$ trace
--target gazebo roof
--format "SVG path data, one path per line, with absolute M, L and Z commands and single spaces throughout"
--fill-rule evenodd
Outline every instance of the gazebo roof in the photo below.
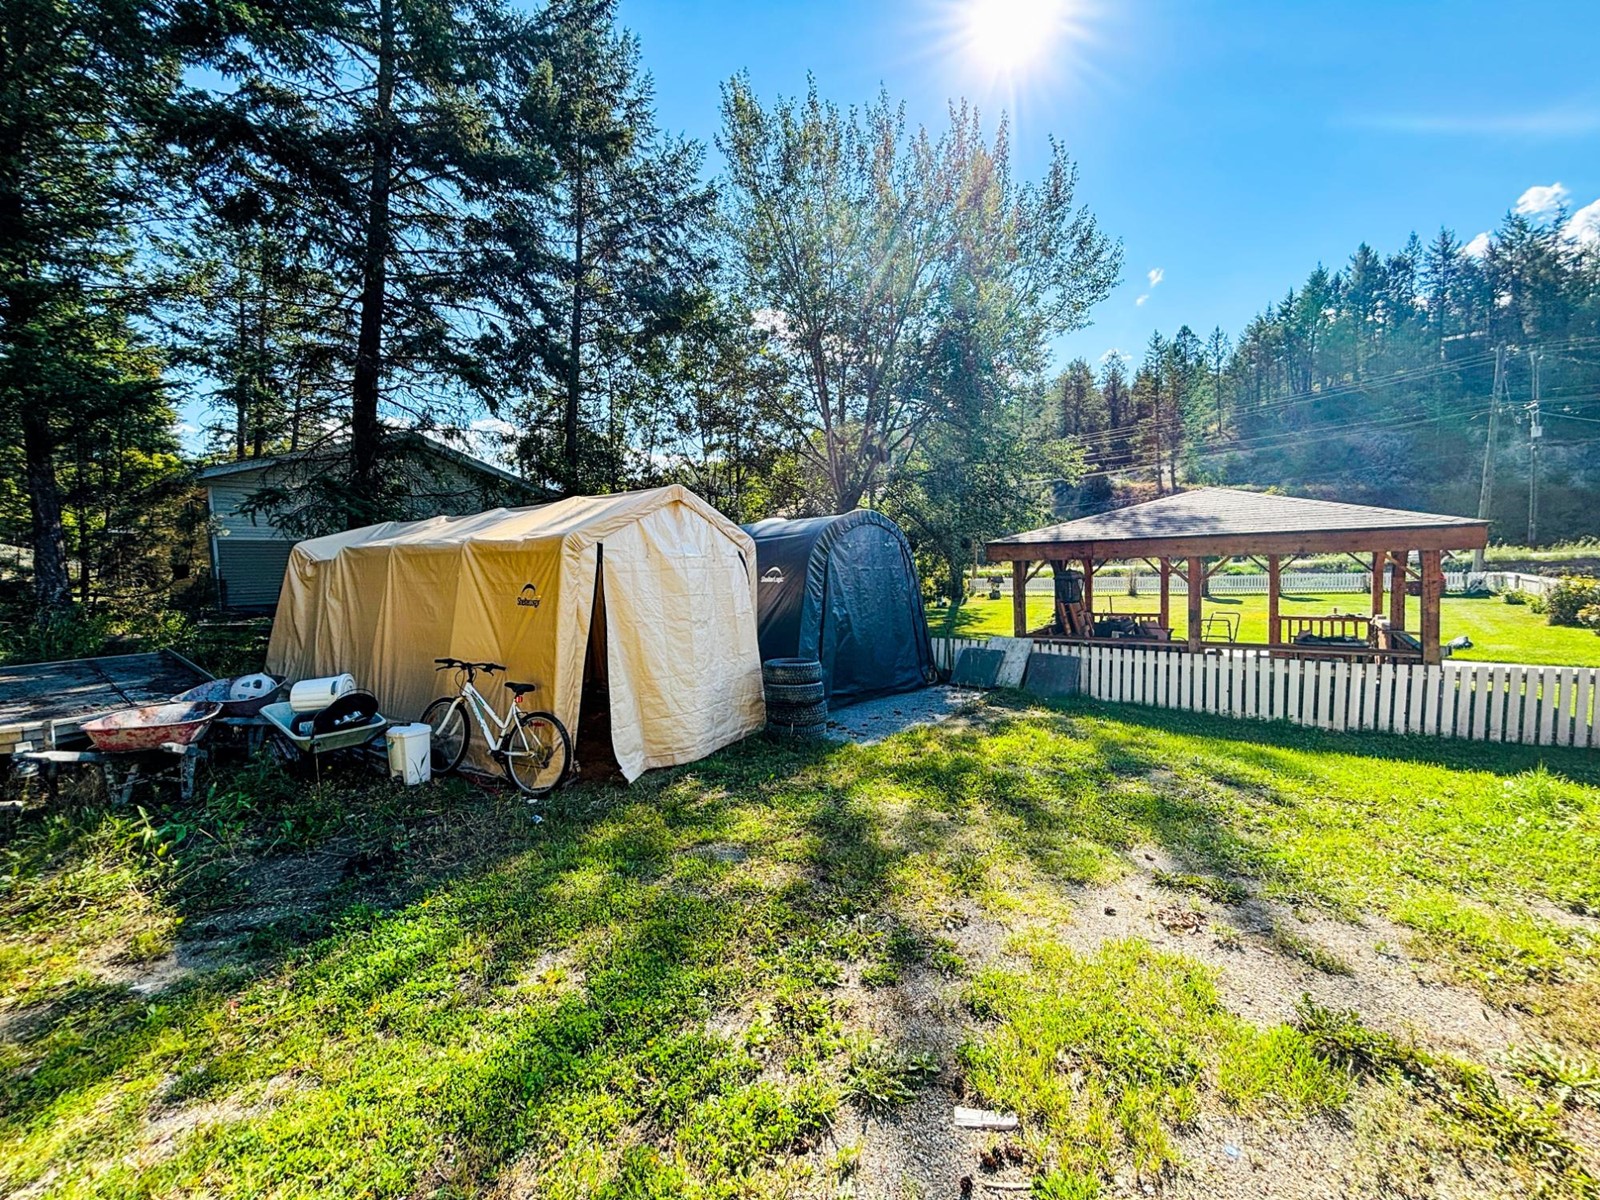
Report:
M 1099 559 L 1154 556 L 1330 553 L 1381 550 L 1467 550 L 1487 545 L 1487 523 L 1469 518 L 1284 496 L 1226 488 L 1199 488 L 1116 510 L 995 540 L 986 545 L 990 561 L 1091 557 Z

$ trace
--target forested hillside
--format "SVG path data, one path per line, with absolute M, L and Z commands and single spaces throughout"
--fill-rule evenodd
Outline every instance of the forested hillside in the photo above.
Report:
M 1300 286 L 1268 306 L 1234 337 L 1218 327 L 1202 338 L 1185 325 L 1170 336 L 1154 334 L 1137 364 L 1072 362 L 1053 385 L 1063 432 L 1081 437 L 1090 450 L 1091 474 L 1068 501 L 1083 506 L 1108 503 L 1111 480 L 1147 491 L 1200 482 L 1279 487 L 1294 493 L 1475 515 L 1491 436 L 1491 513 L 1495 540 L 1545 542 L 1600 532 L 1592 500 L 1600 477 L 1600 242 L 1559 211 L 1545 220 L 1512 213 L 1492 236 L 1464 245 L 1446 229 L 1424 244 L 1416 235 L 1392 254 L 1362 244 L 1337 270 L 1318 266 Z M 1537 462 L 1536 524 L 1530 529 L 1530 463 Z M 1496 401 L 1496 359 L 1504 365 Z

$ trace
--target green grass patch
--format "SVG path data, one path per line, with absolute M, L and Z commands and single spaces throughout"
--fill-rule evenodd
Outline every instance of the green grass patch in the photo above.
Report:
M 1536 1094 L 1586 1096 L 1582 1063 L 1600 1041 L 1599 956 L 1577 912 L 1600 911 L 1600 791 L 1591 757 L 1573 752 L 1330 734 L 1180 714 L 1112 714 L 1087 703 L 1045 709 L 1001 697 L 981 724 L 913 730 L 873 747 L 740 745 L 684 770 L 652 773 L 630 788 L 583 786 L 559 793 L 538 825 L 518 799 L 452 784 L 411 791 L 365 780 L 289 781 L 264 764 L 214 777 L 195 803 L 124 812 L 81 801 L 15 822 L 0 867 L 0 1187 L 60 1197 L 476 1195 L 494 1187 L 548 1196 L 756 1196 L 792 1194 L 849 1171 L 824 1145 L 853 1112 L 894 1112 L 912 1096 L 956 1083 L 1027 1113 L 1042 1195 L 1085 1194 L 1119 1164 L 1157 1173 L 1174 1160 L 1176 1130 L 1211 1105 L 1260 1120 L 1292 1120 L 1342 1104 L 1353 1075 L 1302 1028 L 1257 1029 L 1230 1013 L 1214 979 L 1190 960 L 1130 942 L 1075 956 L 1047 936 L 1053 922 L 1071 919 L 1079 884 L 1115 877 L 1135 847 L 1159 846 L 1179 864 L 1165 884 L 1225 900 L 1236 888 L 1340 917 L 1376 911 L 1410 929 L 1414 952 L 1522 1016 L 1565 1057 Z M 877 1042 L 862 1009 L 911 980 L 973 994 L 969 1043 L 960 1061 L 927 1059 L 924 1047 Z M 999 971 L 958 930 L 974 919 L 1029 930 L 1026 967 Z M 161 985 L 171 950 L 208 968 Z
M 1532 1176 L 1539 1192 L 1553 1185 L 1566 1194 L 1585 1196 L 1600 1194 L 1600 1181 L 1587 1165 L 1585 1152 L 1560 1128 L 1558 1106 L 1506 1095 L 1486 1069 L 1448 1056 L 1431 1053 L 1363 1025 L 1356 1013 L 1323 1008 L 1306 997 L 1299 1004 L 1295 1028 L 1311 1042 L 1318 1056 L 1358 1077 L 1363 1076 L 1403 1082 L 1420 1089 L 1471 1137 L 1485 1140 L 1499 1156 Z
M 1173 1131 L 1195 1119 L 1209 1093 L 1233 1110 L 1292 1118 L 1341 1106 L 1349 1096 L 1347 1079 L 1313 1052 L 1312 1040 L 1285 1025 L 1263 1031 L 1229 1012 L 1220 1001 L 1211 975 L 1182 956 L 1161 953 L 1138 941 L 1109 943 L 1093 956 L 1083 956 L 1047 939 L 1028 944 L 1029 970 L 985 970 L 972 984 L 972 1004 L 978 1018 L 995 1024 L 961 1051 L 971 1085 L 987 1103 L 1017 1112 L 1043 1139 L 1035 1152 L 1051 1170 L 1079 1176 L 1108 1175 L 1128 1162 L 1140 1176 L 1153 1177 L 1179 1163 Z
M 1501 597 L 1445 597 L 1441 606 L 1441 637 L 1445 642 L 1465 634 L 1474 646 L 1455 652 L 1459 659 L 1543 665 L 1600 666 L 1600 638 L 1586 628 L 1551 626 L 1529 607 L 1506 604 Z M 926 614 L 934 636 L 985 637 L 1013 633 L 1012 604 L 1009 591 L 997 602 L 978 595 L 955 607 L 929 607 Z M 1238 625 L 1238 641 L 1264 643 L 1267 639 L 1267 597 L 1263 595 L 1222 595 L 1203 601 L 1203 615 L 1219 617 L 1205 635 L 1221 642 L 1226 639 L 1224 616 Z M 1281 597 L 1282 615 L 1315 616 L 1336 612 L 1366 614 L 1371 610 L 1367 595 L 1335 593 L 1323 595 L 1292 594 Z M 1098 585 L 1094 602 L 1097 612 L 1158 613 L 1159 598 L 1149 594 L 1134 596 Z M 1048 593 L 1030 593 L 1028 603 L 1029 628 L 1038 628 L 1052 621 L 1053 603 Z M 1179 640 L 1187 636 L 1186 597 L 1177 596 L 1170 607 L 1170 619 Z M 1420 622 L 1420 599 L 1411 596 L 1407 609 L 1407 628 L 1416 631 Z

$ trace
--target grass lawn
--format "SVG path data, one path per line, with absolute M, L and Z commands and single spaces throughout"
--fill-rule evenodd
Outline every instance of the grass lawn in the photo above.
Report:
M 1445 597 L 1441 611 L 1442 639 L 1447 641 L 1464 634 L 1473 641 L 1473 648 L 1457 652 L 1456 657 L 1469 660 L 1579 666 L 1600 666 L 1600 637 L 1588 629 L 1548 626 L 1543 616 L 1525 606 L 1509 605 L 1499 598 Z M 933 636 L 979 637 L 1012 634 L 1012 603 L 1008 592 L 1000 601 L 977 597 L 954 609 L 931 607 L 926 611 Z M 1203 615 L 1228 614 L 1238 617 L 1240 641 L 1266 642 L 1267 602 L 1266 595 L 1222 596 L 1204 602 Z M 1283 615 L 1325 615 L 1335 611 L 1364 614 L 1371 610 L 1366 596 L 1358 594 L 1286 595 L 1280 599 Z M 1102 588 L 1095 593 L 1096 611 L 1157 612 L 1160 604 L 1156 595 L 1131 596 Z M 1052 603 L 1048 593 L 1030 594 L 1028 604 L 1030 628 L 1037 628 L 1051 620 Z M 1170 611 L 1177 637 L 1187 637 L 1186 597 L 1174 595 Z M 1420 622 L 1419 599 L 1408 598 L 1407 627 L 1415 632 Z M 1217 621 L 1212 636 L 1223 639 L 1223 621 Z
M 1131 709 L 1041 708 L 1001 695 L 964 721 L 906 732 L 875 747 L 738 745 L 693 768 L 653 773 L 631 788 L 569 787 L 537 825 L 517 800 L 451 783 L 416 793 L 362 781 L 295 783 L 263 765 L 215 778 L 202 804 L 127 812 L 76 798 L 7 826 L 0 877 L 0 1194 L 34 1196 L 958 1196 L 963 1175 L 1062 1199 L 1161 1187 L 1166 1194 L 1593 1195 L 1600 1067 L 1600 766 L 1584 754 L 1344 735 Z M 1018 1113 L 1013 1134 L 952 1131 L 957 1102 Z

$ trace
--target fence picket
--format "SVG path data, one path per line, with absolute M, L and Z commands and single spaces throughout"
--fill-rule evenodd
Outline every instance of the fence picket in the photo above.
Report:
M 1489 668 L 1486 675 L 1485 686 L 1479 693 L 1487 702 L 1487 716 L 1484 728 L 1486 740 L 1497 742 L 1503 740 L 1503 711 L 1504 707 L 1502 691 L 1503 677 L 1501 669 L 1496 666 Z
M 1572 745 L 1587 746 L 1591 744 L 1592 724 L 1589 711 L 1593 687 L 1594 672 L 1590 669 L 1579 669 L 1576 673 L 1574 688 L 1573 719 L 1573 732 Z

